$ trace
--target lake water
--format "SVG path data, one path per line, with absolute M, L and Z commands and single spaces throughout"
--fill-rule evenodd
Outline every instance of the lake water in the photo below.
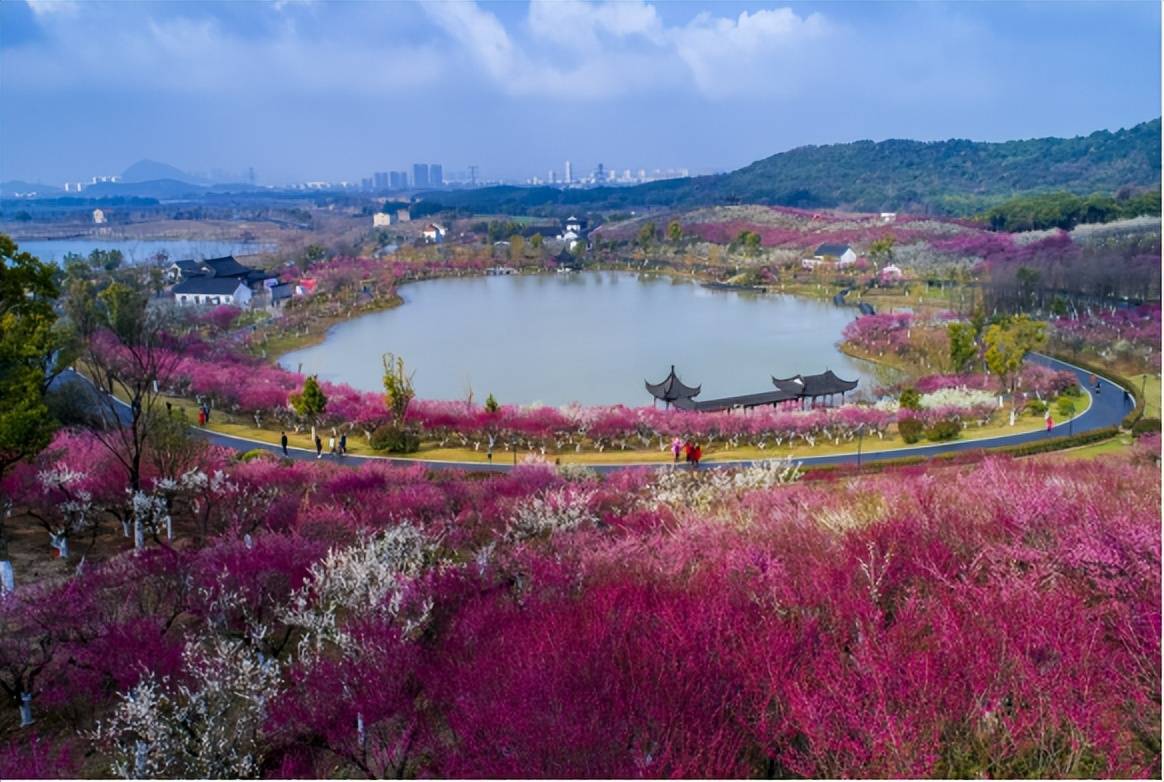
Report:
M 77 253 L 87 257 L 93 249 L 121 250 L 127 263 L 139 263 L 151 260 L 160 252 L 165 252 L 170 260 L 214 258 L 229 255 L 241 255 L 252 254 L 274 249 L 273 245 L 258 243 L 190 240 L 104 240 L 78 239 L 17 241 L 20 250 L 29 252 L 45 261 L 61 261 L 67 253 Z
M 836 347 L 844 326 L 856 316 L 856 309 L 787 296 L 712 289 L 663 277 L 642 278 L 630 273 L 590 272 L 585 273 L 445 279 L 409 284 L 399 290 L 406 303 L 397 308 L 363 316 L 331 328 L 323 343 L 287 354 L 279 360 L 284 367 L 372 391 L 382 390 L 382 353 L 402 355 L 420 398 L 465 399 L 470 387 L 479 403 L 492 392 L 500 403 L 651 404 L 643 382 L 663 380 L 673 363 L 683 382 L 704 387 L 700 399 L 772 390 L 770 378 L 821 372 L 830 368 L 844 379 L 862 378 L 858 390 L 870 387 L 868 366 L 842 355 Z

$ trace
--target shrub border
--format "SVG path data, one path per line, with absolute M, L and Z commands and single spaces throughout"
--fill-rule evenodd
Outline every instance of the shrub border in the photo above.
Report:
M 1107 427 L 1078 434 L 1054 437 L 1015 445 L 969 449 L 930 456 L 910 456 L 879 460 L 872 460 L 859 468 L 854 464 L 807 465 L 801 468 L 808 477 L 816 474 L 820 479 L 842 475 L 876 473 L 891 469 L 925 464 L 937 466 L 976 462 L 987 456 L 1002 455 L 1017 457 L 1027 456 L 1086 445 L 1112 438 L 1121 433 L 1118 427 Z

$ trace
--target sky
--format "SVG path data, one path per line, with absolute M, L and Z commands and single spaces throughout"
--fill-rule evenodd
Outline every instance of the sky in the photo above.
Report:
M 1155 2 L 858 3 L 624 2 L 325 2 L 302 0 L 221 3 L 6 0 L 0 3 L 0 178 L 56 184 L 118 173 L 144 157 L 196 172 L 255 170 L 259 183 L 355 180 L 381 170 L 406 169 L 414 161 L 443 163 L 446 173 L 478 165 L 481 179 L 542 177 L 571 159 L 576 175 L 604 162 L 607 169 L 689 168 L 693 173 L 733 169 L 796 146 L 884 138 L 1001 140 L 1047 136 L 1071 136 L 1132 125 L 1161 115 L 1160 4 Z

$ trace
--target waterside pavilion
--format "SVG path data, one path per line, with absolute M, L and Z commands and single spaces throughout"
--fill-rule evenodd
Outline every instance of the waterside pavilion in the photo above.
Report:
M 645 387 L 657 401 L 663 400 L 668 408 L 673 405 L 678 409 L 704 412 L 729 411 L 735 409 L 748 409 L 761 406 L 814 407 L 823 399 L 826 406 L 834 404 L 839 396 L 843 405 L 845 393 L 855 390 L 858 380 L 842 380 L 830 370 L 814 375 L 797 375 L 785 379 L 771 378 L 775 390 L 750 394 L 699 401 L 693 399 L 701 392 L 701 386 L 692 387 L 684 384 L 678 379 L 673 364 L 669 375 L 660 383 L 645 382 Z

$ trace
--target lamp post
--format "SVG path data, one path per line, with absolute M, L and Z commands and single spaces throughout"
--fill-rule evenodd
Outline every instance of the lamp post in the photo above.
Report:
M 858 438 L 858 443 L 857 460 L 858 472 L 861 468 L 861 451 L 863 439 L 863 432 L 866 425 L 862 424 L 859 425 L 857 430 Z

